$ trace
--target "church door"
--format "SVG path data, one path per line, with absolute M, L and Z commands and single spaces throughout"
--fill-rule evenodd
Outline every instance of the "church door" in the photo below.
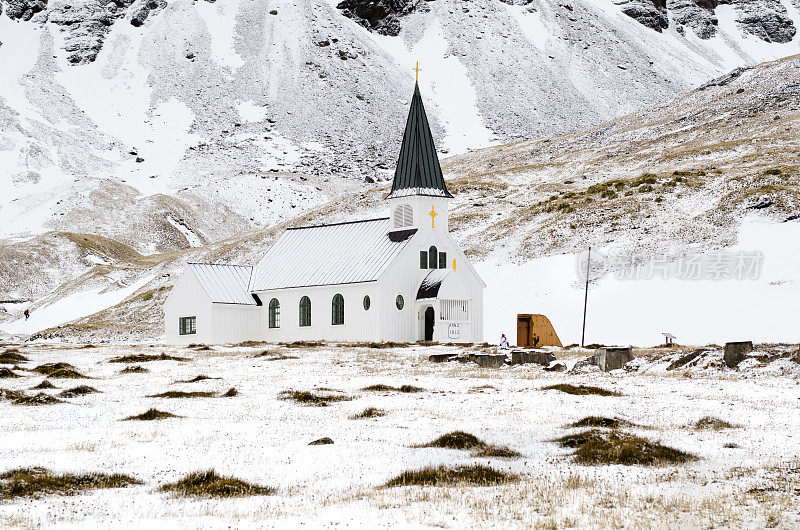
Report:
M 434 318 L 435 316 L 433 307 L 428 307 L 425 311 L 425 341 L 432 341 L 433 339 L 434 324 L 435 322 Z

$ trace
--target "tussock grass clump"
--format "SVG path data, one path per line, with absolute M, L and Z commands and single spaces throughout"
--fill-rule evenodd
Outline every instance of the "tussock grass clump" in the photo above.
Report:
M 407 471 L 388 481 L 383 487 L 414 486 L 440 486 L 464 484 L 474 486 L 489 486 L 518 481 L 519 477 L 516 475 L 496 470 L 486 466 L 476 465 L 449 468 L 444 466 L 430 467 L 415 471 Z
M 121 370 L 119 374 L 124 374 L 145 373 L 149 373 L 148 369 L 139 365 L 129 366 Z
M 179 481 L 163 485 L 160 490 L 166 492 L 173 492 L 181 495 L 192 496 L 219 497 L 234 497 L 270 495 L 276 492 L 273 488 L 255 485 L 233 477 L 220 476 L 213 470 L 191 473 Z
M 41 392 L 34 395 L 26 395 L 22 393 L 17 393 L 18 395 L 11 400 L 13 404 L 18 405 L 31 406 L 50 405 L 64 402 L 55 397 Z
M 110 363 L 134 363 L 166 360 L 175 361 L 179 361 L 183 362 L 191 360 L 189 358 L 173 356 L 162 353 L 158 355 L 152 354 L 135 354 L 113 358 L 108 361 Z
M 145 412 L 141 414 L 127 417 L 122 420 L 125 421 L 150 421 L 166 419 L 170 418 L 174 418 L 181 417 L 171 413 L 158 410 L 154 408 L 150 408 Z
M 61 397 L 70 398 L 75 397 L 82 396 L 94 393 L 99 393 L 100 391 L 90 386 L 85 385 L 81 385 L 76 387 L 69 389 L 63 391 L 58 394 Z
M 381 384 L 375 384 L 362 388 L 363 391 L 389 392 L 393 391 L 405 393 L 413 393 L 422 392 L 425 390 L 422 388 L 410 385 L 403 385 L 399 387 L 394 387 L 389 385 Z
M 576 449 L 574 455 L 577 462 L 586 465 L 607 465 L 611 464 L 655 466 L 685 463 L 696 459 L 695 456 L 680 450 L 665 446 L 638 436 L 614 430 L 609 432 L 601 429 L 593 429 L 569 435 L 553 440 L 563 447 Z
M 264 345 L 267 343 L 264 341 L 258 341 L 248 340 L 237 344 L 236 346 L 241 347 L 255 347 Z M 190 347 L 192 346 L 191 344 Z
M 575 385 L 563 383 L 542 387 L 542 390 L 559 390 L 559 391 L 574 395 L 588 395 L 611 396 L 622 396 L 619 392 L 608 390 L 593 386 Z
M 310 348 L 321 347 L 325 345 L 325 341 L 296 341 L 289 343 L 279 343 L 283 346 L 290 348 Z
M 78 379 L 76 378 L 88 379 L 90 378 L 80 373 L 75 367 L 68 363 L 62 362 L 55 363 L 50 363 L 37 366 L 32 370 L 43 375 L 46 375 L 51 378 L 61 378 L 65 379 L 69 378 Z
M 373 407 L 369 407 L 361 412 L 350 416 L 349 418 L 353 420 L 375 418 L 385 416 L 386 412 L 380 409 Z
M 694 428 L 701 430 L 720 430 L 734 428 L 738 428 L 739 426 L 718 418 L 711 416 L 706 416 L 701 418 L 696 422 L 694 424 Z
M 21 377 L 21 376 L 15 373 L 10 369 L 2 367 L 0 367 L 0 379 L 3 378 L 16 378 Z
M 21 498 L 36 498 L 46 495 L 58 494 L 63 495 L 70 495 L 94 489 L 118 488 L 142 483 L 138 480 L 123 474 L 111 474 L 93 473 L 74 475 L 76 474 L 56 474 L 42 467 L 32 467 L 14 469 L 0 474 L 0 498 L 8 499 Z
M 521 456 L 521 454 L 507 447 L 489 444 L 473 435 L 462 431 L 455 431 L 441 436 L 425 444 L 413 446 L 419 448 L 445 448 L 461 450 L 473 450 L 472 455 L 475 457 L 484 457 L 515 458 Z
M 50 380 L 45 379 L 40 383 L 32 388 L 32 390 L 54 389 L 58 388 L 49 381 Z
M 262 358 L 267 361 L 274 361 L 295 359 L 299 359 L 299 356 L 281 354 L 279 351 L 273 350 L 265 350 L 260 353 L 254 356 L 257 358 Z
M 379 349 L 402 348 L 411 346 L 411 344 L 406 342 L 395 342 L 391 341 L 381 342 L 363 342 L 341 343 L 336 345 L 339 347 L 347 347 L 362 348 Z
M 187 392 L 181 391 L 169 391 L 159 394 L 146 396 L 152 398 L 196 398 L 215 397 L 215 392 L 201 391 Z
M 604 428 L 616 429 L 622 427 L 629 427 L 634 425 L 632 423 L 622 419 L 597 416 L 588 416 L 577 421 L 569 425 L 569 427 L 578 427 L 583 428 L 587 427 Z
M 18 350 L 12 349 L 8 349 L 0 355 L 0 364 L 15 364 L 19 362 L 26 362 L 30 360 L 28 358 L 18 353 L 17 354 Z
M 279 393 L 278 398 L 282 400 L 291 400 L 297 403 L 309 406 L 326 406 L 330 403 L 336 402 L 347 401 L 353 399 L 347 395 L 332 394 L 327 390 L 320 389 L 315 391 L 309 391 L 287 390 Z
M 191 379 L 185 380 L 179 380 L 175 381 L 176 384 L 181 383 L 191 383 L 214 379 L 220 379 L 222 378 L 216 377 L 212 378 L 203 374 L 200 374 Z
M 221 397 L 234 397 L 239 395 L 239 393 L 237 389 L 233 387 L 221 395 Z
M 414 446 L 421 448 L 446 448 L 464 450 L 485 447 L 487 444 L 472 434 L 461 431 L 455 431 L 443 435 L 425 444 Z

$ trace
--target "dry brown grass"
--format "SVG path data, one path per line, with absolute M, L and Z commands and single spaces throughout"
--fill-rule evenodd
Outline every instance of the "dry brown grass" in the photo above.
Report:
M 252 484 L 234 477 L 219 476 L 214 470 L 190 473 L 179 481 L 161 486 L 160 491 L 171 492 L 186 496 L 213 497 L 235 497 L 271 495 L 275 492 L 274 488 Z
M 576 462 L 587 465 L 607 465 L 611 464 L 655 466 L 680 464 L 696 460 L 695 456 L 680 450 L 665 446 L 638 436 L 615 430 L 609 431 L 598 429 L 591 429 L 580 433 L 570 434 L 554 440 L 562 447 L 576 449 L 574 454 Z
M 71 495 L 94 489 L 118 488 L 142 483 L 138 480 L 123 474 L 109 474 L 95 473 L 73 474 L 69 473 L 57 474 L 41 467 L 14 469 L 0 474 L 0 498 L 8 499 L 23 498 L 36 498 L 48 495 Z
M 375 384 L 362 388 L 363 391 L 384 392 L 390 392 L 413 393 L 424 392 L 425 389 L 411 385 L 403 385 L 399 387 L 394 387 L 389 385 L 381 384 Z
M 135 354 L 112 358 L 107 362 L 114 363 L 135 363 L 157 361 L 165 361 L 163 360 L 186 362 L 191 360 L 185 357 L 180 357 L 168 355 L 165 352 L 157 355 L 153 354 Z
M 693 428 L 700 430 L 719 430 L 735 428 L 739 427 L 739 426 L 718 418 L 711 416 L 706 416 L 701 418 L 693 424 Z
M 172 399 L 187 398 L 206 398 L 215 396 L 215 392 L 201 391 L 188 392 L 180 391 L 169 391 L 158 394 L 146 396 L 153 398 L 168 398 Z
M 386 412 L 380 409 L 373 407 L 368 407 L 361 412 L 348 417 L 353 420 L 375 418 L 385 416 Z
M 147 368 L 137 365 L 133 366 L 129 366 L 121 370 L 119 374 L 149 373 L 149 370 Z
M 130 416 L 123 419 L 123 421 L 152 421 L 165 419 L 172 418 L 176 418 L 181 417 L 171 413 L 158 410 L 152 407 L 142 414 Z
M 318 390 L 310 391 L 287 390 L 279 393 L 278 398 L 282 400 L 290 400 L 302 405 L 313 406 L 326 406 L 331 403 L 351 400 L 352 398 L 345 395 L 333 393 L 325 389 L 316 389 Z
M 576 385 L 563 383 L 561 384 L 556 384 L 543 387 L 540 390 L 555 390 L 574 395 L 582 395 L 617 396 L 623 395 L 618 392 L 592 386 Z
M 383 487 L 422 486 L 439 486 L 458 485 L 481 486 L 491 486 L 518 481 L 519 477 L 513 474 L 502 472 L 486 466 L 475 465 L 450 468 L 443 466 L 426 468 L 414 471 L 407 471 L 388 481 Z
M 501 446 L 490 444 L 469 433 L 461 431 L 454 431 L 441 436 L 425 444 L 413 446 L 419 448 L 446 448 L 460 450 L 472 450 L 472 455 L 476 457 L 493 458 L 491 457 L 504 458 L 516 458 L 521 456 L 521 454 L 505 446 Z
M 80 372 L 69 363 L 61 362 L 40 365 L 34 368 L 33 371 L 47 376 L 51 378 L 76 379 L 91 379 Z
M 74 387 L 70 389 L 64 390 L 58 394 L 59 397 L 70 398 L 82 396 L 94 393 L 99 393 L 100 391 L 90 386 L 84 385 L 79 385 L 81 386 Z

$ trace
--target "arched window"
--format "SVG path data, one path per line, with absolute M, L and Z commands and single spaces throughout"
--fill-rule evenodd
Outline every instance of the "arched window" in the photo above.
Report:
M 436 269 L 438 262 L 438 252 L 436 246 L 431 246 L 428 253 L 429 254 L 428 259 L 428 269 Z
M 393 224 L 395 228 L 400 228 L 414 225 L 413 224 L 413 210 L 411 206 L 407 204 L 401 204 L 395 208 L 393 216 Z
M 269 328 L 280 328 L 280 303 L 276 298 L 272 298 L 269 304 L 268 314 Z
M 299 306 L 299 326 L 304 327 L 311 326 L 311 302 L 309 296 L 303 296 L 300 301 Z
M 332 300 L 332 325 L 344 325 L 344 297 L 340 294 L 335 294 Z

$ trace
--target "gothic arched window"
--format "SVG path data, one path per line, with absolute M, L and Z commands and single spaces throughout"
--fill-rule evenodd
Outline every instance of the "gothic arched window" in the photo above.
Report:
M 280 328 L 280 303 L 276 298 L 272 298 L 269 304 L 268 314 L 269 328 Z
M 309 296 L 303 296 L 300 301 L 299 306 L 299 326 L 304 327 L 311 326 L 311 302 Z
M 332 325 L 344 325 L 344 297 L 340 294 L 335 294 L 332 300 Z
M 429 254 L 428 259 L 428 269 L 436 269 L 438 262 L 438 252 L 436 246 L 431 246 L 428 253 Z

